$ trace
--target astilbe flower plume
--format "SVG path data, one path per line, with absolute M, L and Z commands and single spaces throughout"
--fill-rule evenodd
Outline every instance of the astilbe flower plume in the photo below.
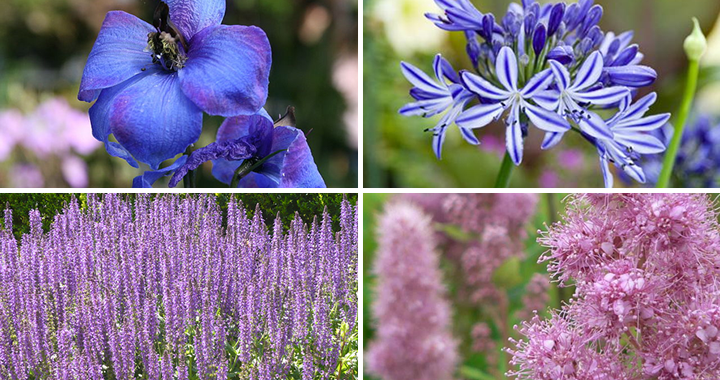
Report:
M 347 335 L 339 334 L 341 324 L 356 329 L 357 294 L 357 208 L 345 201 L 339 218 L 341 229 L 335 233 L 328 212 L 308 226 L 297 216 L 286 231 L 278 217 L 272 229 L 268 229 L 258 207 L 251 219 L 241 203 L 231 198 L 223 214 L 214 196 L 139 196 L 132 202 L 112 193 L 101 198 L 91 195 L 81 204 L 75 199 L 54 219 L 48 232 L 44 232 L 38 211 L 30 212 L 31 232 L 17 241 L 12 232 L 12 212 L 6 209 L 4 225 L 0 230 L 0 378 L 11 379 L 59 379 L 189 379 L 231 378 L 264 379 L 285 378 L 290 371 L 300 371 L 304 379 L 325 379 L 335 375 L 341 348 L 347 345 Z
M 596 147 L 599 153 L 606 186 L 612 187 L 613 181 L 607 165 L 612 162 L 637 181 L 645 183 L 645 175 L 638 163 L 638 155 L 659 153 L 665 150 L 665 145 L 647 132 L 663 127 L 670 115 L 644 116 L 655 100 L 654 92 L 632 104 L 637 89 L 653 84 L 657 75 L 652 68 L 640 65 L 643 55 L 636 44 L 630 45 L 634 33 L 604 33 L 598 25 L 604 10 L 592 0 L 582 0 L 568 5 L 563 2 L 540 5 L 536 0 L 523 0 L 521 4 L 511 2 L 506 14 L 498 19 L 492 14 L 483 14 L 468 0 L 434 0 L 443 13 L 425 15 L 442 30 L 464 33 L 467 41 L 467 53 L 473 71 L 456 71 L 448 61 L 438 53 L 433 62 L 434 79 L 412 64 L 401 62 L 402 73 L 414 86 L 409 94 L 416 100 L 399 109 L 402 115 L 430 117 L 445 113 L 436 126 L 427 130 L 433 132 L 433 149 L 439 160 L 447 129 L 455 123 L 465 140 L 474 146 L 481 143 L 472 130 L 484 127 L 505 115 L 506 151 L 513 163 L 519 166 L 523 159 L 523 145 L 531 124 L 545 133 L 542 149 L 549 149 L 558 144 L 566 132 L 574 129 Z M 600 110 L 611 115 L 607 120 L 599 115 Z
M 377 297 L 373 304 L 373 312 L 378 322 L 377 337 L 365 353 L 369 371 L 385 380 L 451 380 L 458 361 L 456 343 L 450 333 L 450 307 L 446 299 L 439 266 L 439 258 L 430 218 L 414 205 L 403 202 L 389 204 L 380 218 L 378 228 L 379 245 L 374 270 L 378 277 Z
M 564 220 L 552 226 L 538 241 L 550 249 L 541 257 L 561 286 L 575 283 L 576 291 L 572 299 L 546 321 L 536 316 L 517 328 L 523 339 L 511 340 L 514 346 L 506 350 L 513 355 L 512 363 L 518 367 L 508 373 L 520 379 L 684 379 L 707 380 L 720 378 L 720 344 L 717 333 L 720 320 L 720 290 L 716 284 L 720 272 L 720 229 L 714 204 L 704 195 L 674 194 L 618 194 L 614 195 L 580 195 L 572 197 Z

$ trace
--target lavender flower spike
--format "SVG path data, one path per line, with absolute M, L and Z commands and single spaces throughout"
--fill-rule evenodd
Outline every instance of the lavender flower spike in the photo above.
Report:
M 406 203 L 389 204 L 379 221 L 379 249 L 374 271 L 378 274 L 378 297 L 373 305 L 374 314 L 378 319 L 377 339 L 367 350 L 367 363 L 370 371 L 386 380 L 451 380 L 458 359 L 455 342 L 449 333 L 450 313 L 449 305 L 443 297 L 444 291 L 438 265 L 439 256 L 435 252 L 435 241 L 430 218 L 414 206 Z

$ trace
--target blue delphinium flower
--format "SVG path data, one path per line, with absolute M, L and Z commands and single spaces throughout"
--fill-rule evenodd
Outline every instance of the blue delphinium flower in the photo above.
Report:
M 212 115 L 231 116 L 256 114 L 266 102 L 271 60 L 271 49 L 265 33 L 257 27 L 220 25 L 225 14 L 226 0 L 166 0 L 167 4 L 161 2 L 156 10 L 153 26 L 129 14 L 119 11 L 109 12 L 87 61 L 80 87 L 78 99 L 89 102 L 97 100 L 90 110 L 94 138 L 104 142 L 109 154 L 125 159 L 131 166 L 138 167 L 137 160 L 157 170 L 161 163 L 183 152 L 200 137 L 203 111 Z M 110 141 L 111 134 L 118 142 Z
M 303 131 L 293 127 L 281 125 L 274 126 L 272 120 L 264 109 L 254 115 L 229 118 L 219 128 L 216 142 L 195 151 L 190 155 L 185 164 L 178 168 L 170 182 L 169 187 L 175 187 L 189 171 L 194 170 L 207 161 L 213 161 L 212 173 L 218 180 L 229 185 L 235 180 L 238 187 L 249 188 L 326 188 L 325 183 L 317 168 Z
M 521 164 L 523 141 L 530 123 L 547 133 L 542 148 L 547 150 L 559 143 L 566 132 L 572 129 L 584 136 L 596 146 L 601 147 L 604 162 L 621 158 L 619 154 L 613 158 L 609 152 L 618 147 L 634 152 L 649 150 L 641 144 L 647 140 L 628 140 L 616 116 L 628 110 L 630 95 L 637 93 L 637 89 L 652 84 L 658 76 L 653 69 L 640 64 L 643 58 L 637 45 L 631 45 L 632 31 L 621 34 L 603 33 L 598 25 L 604 10 L 592 0 L 583 0 L 567 5 L 563 3 L 541 5 L 535 0 L 523 0 L 521 4 L 511 3 L 506 14 L 500 19 L 491 14 L 484 14 L 475 8 L 469 0 L 435 0 L 443 14 L 426 14 L 427 18 L 443 30 L 463 32 L 467 40 L 467 52 L 473 71 L 448 72 L 453 69 L 448 62 L 435 65 L 439 86 L 411 65 L 402 63 L 404 75 L 416 86 L 410 93 L 417 101 L 402 108 L 400 114 L 432 116 L 450 109 L 437 126 L 430 131 L 436 132 L 433 147 L 438 157 L 446 128 L 454 122 L 458 125 L 465 140 L 473 144 L 480 143 L 473 131 L 502 116 L 506 109 L 511 110 L 506 118 L 506 147 L 509 156 L 516 165 Z M 625 160 L 619 164 L 625 168 L 635 168 L 638 162 Z M 640 181 L 644 177 L 639 174 L 634 177 Z M 615 130 L 621 131 L 620 136 L 615 136 Z

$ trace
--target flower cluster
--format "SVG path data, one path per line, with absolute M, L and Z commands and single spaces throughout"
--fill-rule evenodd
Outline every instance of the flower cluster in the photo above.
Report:
M 613 187 L 613 178 L 608 166 L 610 161 L 640 183 L 647 180 L 636 156 L 640 154 L 655 154 L 665 150 L 664 144 L 649 133 L 667 122 L 670 115 L 644 116 L 656 99 L 654 93 L 632 103 L 637 89 L 653 84 L 657 73 L 651 68 L 640 64 L 644 56 L 635 44 L 631 44 L 632 31 L 617 35 L 611 32 L 604 33 L 598 25 L 603 13 L 601 5 L 593 5 L 593 0 L 584 0 L 568 5 L 561 3 L 541 5 L 533 0 L 523 0 L 521 4 L 511 3 L 505 16 L 497 20 L 493 14 L 483 14 L 467 0 L 434 0 L 444 13 L 425 15 L 442 30 L 463 32 L 467 40 L 467 51 L 473 70 L 456 72 L 450 63 L 438 54 L 433 63 L 434 79 L 409 63 L 401 62 L 402 73 L 415 87 L 409 92 L 415 100 L 400 109 L 400 114 L 430 117 L 444 113 L 438 124 L 429 130 L 434 133 L 433 148 L 439 160 L 447 128 L 456 124 L 465 140 L 474 145 L 481 144 L 473 130 L 484 127 L 505 114 L 506 152 L 515 164 L 519 165 L 523 158 L 523 143 L 531 124 L 545 133 L 542 149 L 549 149 L 558 144 L 566 132 L 573 130 L 579 133 L 597 148 L 606 186 Z
M 436 253 L 436 243 L 430 218 L 417 207 L 404 202 L 388 205 L 380 219 L 378 227 L 379 246 L 374 268 L 378 277 L 377 298 L 373 305 L 373 312 L 378 321 L 377 338 L 367 351 L 367 360 L 369 371 L 386 380 L 451 380 L 458 360 L 456 344 L 449 331 L 451 314 L 449 303 L 443 298 L 445 293 L 439 268 L 439 257 Z
M 132 202 L 112 193 L 101 198 L 91 195 L 80 203 L 74 199 L 44 233 L 39 212 L 30 213 L 31 232 L 18 241 L 12 233 L 12 213 L 6 210 L 4 226 L 0 231 L 0 377 L 7 379 L 99 379 L 106 378 L 129 379 L 278 379 L 297 372 L 304 379 L 340 378 L 347 365 L 344 357 L 357 333 L 357 208 L 344 201 L 339 217 L 340 231 L 333 232 L 332 217 L 326 213 L 308 226 L 297 216 L 286 230 L 278 217 L 272 228 L 267 227 L 259 210 L 249 214 L 238 201 L 231 199 L 224 214 L 213 196 L 139 196 Z
M 152 25 L 124 12 L 116 11 L 108 13 L 85 67 L 78 96 L 80 100 L 95 103 L 90 110 L 93 136 L 104 143 L 109 154 L 123 159 L 138 169 L 138 162 L 148 164 L 153 170 L 135 180 L 134 186 L 150 187 L 160 177 L 171 174 L 186 163 L 188 156 L 182 156 L 172 165 L 160 170 L 161 163 L 184 153 L 201 136 L 203 113 L 227 117 L 267 115 L 264 109 L 268 94 L 269 75 L 272 59 L 270 44 L 263 30 L 253 26 L 221 25 L 226 7 L 226 0 L 167 0 L 158 4 Z M 293 165 L 305 167 L 298 175 L 306 175 L 310 178 L 293 178 L 289 186 L 324 187 L 302 132 L 292 127 L 295 139 L 284 136 L 288 142 L 280 144 L 287 153 L 289 170 L 274 170 L 284 176 L 289 176 Z M 255 186 L 274 187 L 288 185 L 276 176 L 264 181 L 250 180 Z M 291 150 L 302 151 L 291 156 Z
M 694 121 L 688 124 L 683 133 L 680 149 L 675 164 L 675 169 L 673 173 L 677 187 L 696 188 L 715 188 L 720 187 L 720 123 L 707 115 L 699 115 Z M 648 183 L 656 184 L 663 162 L 663 155 L 644 156 L 644 165 L 647 169 L 648 175 Z M 675 130 L 672 125 L 668 124 L 654 132 L 657 138 L 669 145 Z
M 89 155 L 101 145 L 87 133 L 92 129 L 87 114 L 74 109 L 63 98 L 51 98 L 41 103 L 33 112 L 26 115 L 15 109 L 0 111 L 0 133 L 3 137 L 0 141 L 0 162 L 9 158 L 17 151 L 23 159 L 34 158 L 41 161 L 53 158 L 59 160 L 63 180 L 72 187 L 86 187 L 88 183 L 87 165 L 80 156 Z M 19 187 L 44 187 L 45 180 L 36 162 L 29 161 L 17 164 L 10 171 L 16 173 L 6 178 L 10 186 Z
M 707 379 L 720 378 L 720 344 L 717 333 L 720 322 L 720 289 L 716 286 L 720 272 L 720 227 L 714 206 L 705 195 L 671 194 L 578 195 L 572 198 L 565 221 L 554 225 L 538 240 L 550 250 L 541 257 L 562 287 L 572 281 L 577 288 L 571 301 L 545 321 L 536 317 L 517 328 L 523 339 L 511 340 L 515 347 L 506 350 L 513 355 L 512 363 L 518 367 L 508 373 L 520 379 Z

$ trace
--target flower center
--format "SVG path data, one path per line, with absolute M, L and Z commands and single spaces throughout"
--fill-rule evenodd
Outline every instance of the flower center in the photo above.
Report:
M 187 58 L 181 45 L 179 44 L 180 40 L 172 35 L 173 34 L 163 31 L 158 32 L 153 32 L 148 34 L 148 44 L 146 51 L 152 53 L 153 64 L 159 64 L 167 70 L 176 71 L 184 67 Z
M 159 64 L 167 70 L 176 71 L 184 67 L 187 57 L 188 45 L 184 38 L 172 21 L 169 16 L 169 7 L 165 2 L 161 1 L 155 9 L 153 23 L 157 31 L 148 34 L 148 45 L 145 51 L 152 53 L 153 64 Z

